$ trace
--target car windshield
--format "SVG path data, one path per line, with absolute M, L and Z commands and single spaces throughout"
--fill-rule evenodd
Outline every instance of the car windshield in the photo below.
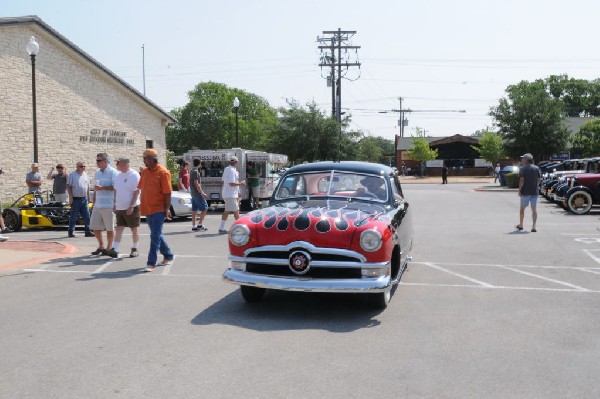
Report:
M 388 190 L 387 185 L 383 177 L 375 175 L 371 175 L 348 172 L 330 171 L 324 171 L 322 172 L 308 172 L 300 174 L 290 174 L 285 176 L 280 182 L 274 196 L 275 200 L 284 200 L 294 198 L 305 198 L 306 200 L 326 197 L 330 198 L 343 199 L 348 201 L 357 200 L 381 202 L 386 202 L 388 199 Z

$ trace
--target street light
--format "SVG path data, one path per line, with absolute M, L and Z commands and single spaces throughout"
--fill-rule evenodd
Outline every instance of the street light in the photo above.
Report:
M 39 51 L 39 45 L 36 41 L 34 36 L 31 36 L 30 40 L 26 46 L 26 49 L 31 58 L 32 70 L 32 98 L 33 126 L 33 162 L 38 164 L 38 144 L 37 131 L 36 108 L 36 95 L 35 72 L 35 59 Z
M 235 97 L 233 104 L 235 115 L 235 119 L 236 139 L 236 147 L 239 148 L 239 133 L 238 116 L 238 112 L 240 104 L 238 97 Z

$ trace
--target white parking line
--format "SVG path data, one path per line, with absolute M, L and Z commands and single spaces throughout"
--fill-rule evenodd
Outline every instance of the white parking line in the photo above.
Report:
M 589 291 L 588 289 L 569 283 L 550 278 L 527 272 L 513 268 L 509 267 L 501 266 L 499 266 L 500 268 L 518 273 L 536 278 L 547 281 L 566 286 L 571 287 L 579 291 Z
M 591 252 L 594 250 L 583 249 L 584 254 L 585 253 L 597 263 L 600 264 L 600 258 L 596 256 Z M 600 251 L 600 250 L 596 250 L 596 251 Z
M 581 293 L 600 293 L 600 290 L 587 290 L 583 291 L 578 289 L 556 288 L 540 287 L 528 287 L 506 286 L 491 286 L 487 287 L 479 285 L 459 284 L 448 284 L 426 283 L 413 283 L 401 282 L 398 284 L 405 286 L 414 286 L 437 287 L 450 287 L 467 288 L 490 289 L 495 290 L 499 289 L 506 290 L 513 290 L 536 291 L 558 292 Z
M 103 272 L 107 267 L 113 263 L 113 262 L 114 261 L 110 260 L 101 265 L 101 266 L 91 273 L 92 274 L 99 274 Z
M 449 270 L 428 262 L 423 262 L 423 264 L 430 267 L 447 273 L 466 280 L 469 281 L 473 282 L 480 285 L 480 286 L 487 287 L 493 287 L 493 286 L 489 284 L 469 277 Z

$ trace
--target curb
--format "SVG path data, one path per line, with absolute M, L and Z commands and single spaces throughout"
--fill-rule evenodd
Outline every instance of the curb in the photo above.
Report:
M 29 264 L 42 262 L 56 258 L 66 255 L 78 252 L 77 248 L 70 244 L 65 244 L 55 241 L 54 241 L 43 244 L 53 243 L 63 247 L 61 251 L 49 256 L 42 256 L 19 262 L 13 263 L 6 265 L 0 266 L 0 271 L 29 265 Z M 29 243 L 35 248 L 36 241 L 11 241 L 11 243 Z M 35 249 L 31 250 L 29 251 L 36 252 Z M 45 251 L 36 251 L 39 252 L 47 252 Z

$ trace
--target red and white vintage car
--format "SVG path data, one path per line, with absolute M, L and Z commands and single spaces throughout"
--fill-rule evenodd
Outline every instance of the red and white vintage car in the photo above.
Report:
M 404 197 L 397 171 L 384 165 L 359 162 L 322 162 L 297 166 L 285 171 L 271 198 L 269 207 L 251 212 L 237 220 L 229 231 L 230 265 L 222 277 L 228 282 L 240 285 L 243 298 L 249 302 L 259 302 L 267 289 L 298 291 L 352 293 L 363 293 L 368 295 L 373 305 L 385 309 L 391 297 L 392 289 L 399 281 L 409 261 L 413 240 L 412 214 Z

